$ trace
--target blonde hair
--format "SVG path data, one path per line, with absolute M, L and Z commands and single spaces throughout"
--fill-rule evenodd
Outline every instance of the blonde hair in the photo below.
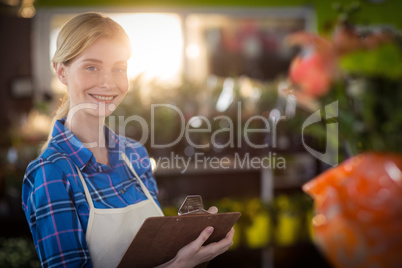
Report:
M 56 50 L 52 60 L 52 63 L 55 68 L 56 63 L 62 63 L 67 65 L 74 59 L 101 37 L 104 38 L 116 39 L 122 42 L 130 52 L 130 41 L 124 29 L 116 22 L 109 17 L 97 12 L 86 12 L 72 18 L 63 25 L 57 37 Z M 56 121 L 68 115 L 70 104 L 70 100 L 67 92 L 56 112 L 52 122 L 52 127 Z M 52 137 L 52 131 L 50 131 L 47 140 L 43 145 L 41 149 L 42 153 L 46 149 Z

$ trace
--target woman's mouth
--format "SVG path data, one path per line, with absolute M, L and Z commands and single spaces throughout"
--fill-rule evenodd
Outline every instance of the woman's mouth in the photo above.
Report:
M 88 94 L 92 97 L 98 100 L 103 101 L 109 101 L 113 100 L 116 96 L 117 95 L 112 96 L 106 95 L 90 94 Z

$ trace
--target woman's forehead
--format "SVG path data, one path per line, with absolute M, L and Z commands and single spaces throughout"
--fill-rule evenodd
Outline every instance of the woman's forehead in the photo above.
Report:
M 130 52 L 126 45 L 120 40 L 116 38 L 100 38 L 92 44 L 79 55 L 76 57 L 82 61 L 91 61 L 112 62 L 126 62 L 130 56 Z

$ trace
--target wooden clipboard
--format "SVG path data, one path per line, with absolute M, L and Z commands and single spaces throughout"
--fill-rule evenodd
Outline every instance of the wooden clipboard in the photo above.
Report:
M 205 243 L 205 245 L 212 242 L 216 242 L 224 238 L 241 215 L 241 212 L 227 212 L 229 213 L 205 214 L 193 214 L 177 216 L 151 217 L 146 219 L 123 257 L 118 267 L 123 268 L 127 267 L 146 268 L 153 267 L 169 261 L 175 257 L 177 253 L 182 247 L 195 240 L 204 229 L 209 226 L 213 226 L 214 230 L 212 234 Z

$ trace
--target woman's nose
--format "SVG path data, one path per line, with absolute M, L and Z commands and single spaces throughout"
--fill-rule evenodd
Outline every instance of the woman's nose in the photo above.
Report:
M 114 89 L 116 85 L 116 83 L 112 73 L 107 72 L 103 72 L 101 75 L 101 77 L 100 86 L 106 89 Z

